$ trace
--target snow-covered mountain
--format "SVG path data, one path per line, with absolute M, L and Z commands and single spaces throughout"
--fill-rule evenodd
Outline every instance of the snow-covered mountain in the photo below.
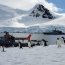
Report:
M 45 30 L 42 29 L 38 26 L 31 26 L 33 27 L 26 28 L 22 28 L 10 27 L 0 27 L 0 32 L 5 32 L 3 31 L 12 32 L 20 32 L 24 33 L 22 32 L 27 33 L 41 33 Z
M 51 21 L 43 24 L 48 25 L 54 25 L 55 26 L 60 25 L 65 26 L 65 15 L 61 17 L 52 21 Z
M 26 32 L 26 29 L 25 28 L 21 28 L 9 27 L 0 27 L 0 32 L 5 32 L 3 31 L 12 32 Z
M 31 33 L 42 33 L 43 32 L 43 28 L 42 30 L 39 26 L 33 26 L 28 28 L 27 27 L 26 32 Z
M 21 14 L 25 13 L 25 11 L 17 9 L 14 9 L 10 7 L 3 5 L 0 4 L 0 20 L 7 20 L 17 16 L 17 15 L 21 15 Z
M 45 28 L 46 31 L 50 31 L 55 30 L 55 28 L 58 30 L 65 32 L 65 15 L 61 17 L 51 21 L 41 24 L 37 25 L 38 26 L 42 28 Z
M 65 16 L 62 15 L 54 12 L 52 12 L 49 10 L 44 6 L 40 4 L 38 4 L 34 6 L 31 10 L 27 11 L 28 12 L 18 9 L 14 9 L 4 5 L 0 5 L 0 28 L 1 26 L 0 31 L 6 31 L 4 30 L 12 32 L 12 31 L 15 32 L 19 32 L 17 31 L 22 32 L 40 32 L 38 33 L 43 32 L 49 30 L 53 29 L 51 28 L 55 29 L 53 28 L 58 27 L 58 24 L 60 28 L 61 27 L 60 29 L 62 30 L 63 29 L 64 31 L 65 27 L 64 28 L 65 24 L 64 26 L 65 20 Z M 25 29 L 26 28 L 21 28 L 23 27 L 29 27 Z M 16 28 L 16 27 L 20 27 L 20 28 Z M 54 26 L 55 24 L 55 27 Z
M 20 18 L 22 19 L 19 19 L 19 22 L 21 22 L 28 26 L 32 26 L 33 25 L 45 23 L 60 17 L 62 15 L 57 14 L 59 13 L 52 12 L 45 7 L 41 4 L 36 4 L 33 8 L 28 11 L 28 14 L 27 14 Z
M 14 9 L 4 5 L 0 5 L 0 15 L 1 13 L 0 18 L 0 27 L 8 27 L 6 26 L 10 27 L 23 27 L 28 26 L 26 27 L 31 26 L 33 26 L 37 24 L 40 24 L 48 22 L 55 19 L 59 17 L 61 15 L 59 15 L 55 13 L 53 13 L 42 5 L 40 4 L 36 4 L 38 5 L 35 5 L 32 9 L 28 11 L 24 11 L 19 9 Z M 5 21 L 5 25 L 4 23 Z M 33 11 L 34 11 L 34 12 L 33 13 Z M 2 24 L 2 22 L 3 22 L 3 23 Z M 24 26 L 22 26 L 22 25 L 23 25 Z
M 40 17 L 41 16 L 43 18 L 53 19 L 54 17 L 50 11 L 42 5 L 41 4 L 37 4 L 37 6 L 36 4 L 34 8 L 33 6 L 33 9 L 31 13 L 30 12 L 30 16 L 36 17 Z

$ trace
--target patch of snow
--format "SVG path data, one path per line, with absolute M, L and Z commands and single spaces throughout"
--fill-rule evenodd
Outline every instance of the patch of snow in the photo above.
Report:
M 0 65 L 5 65 L 3 64 L 8 65 L 65 65 L 65 46 L 60 47 L 62 48 L 57 48 L 57 46 L 55 45 L 51 45 L 46 47 L 40 46 L 39 46 L 31 48 L 24 47 L 23 49 L 19 49 L 18 47 L 16 48 L 12 47 L 14 48 L 5 48 L 5 51 L 7 52 L 1 52 L 2 50 L 2 48 L 0 48 Z

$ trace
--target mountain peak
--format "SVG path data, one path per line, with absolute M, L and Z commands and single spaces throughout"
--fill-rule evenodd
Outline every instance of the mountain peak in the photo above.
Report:
M 30 16 L 36 17 L 40 17 L 41 16 L 43 18 L 53 19 L 53 16 L 50 11 L 41 4 L 36 4 L 34 8 L 33 6 L 33 9 L 31 13 L 30 12 Z

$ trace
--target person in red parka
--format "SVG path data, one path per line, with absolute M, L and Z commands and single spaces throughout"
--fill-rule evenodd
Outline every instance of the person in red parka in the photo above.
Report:
M 31 33 L 28 37 L 28 46 L 30 49 L 31 45 Z

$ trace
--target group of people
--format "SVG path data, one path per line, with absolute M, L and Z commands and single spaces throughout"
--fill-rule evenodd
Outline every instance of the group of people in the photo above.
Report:
M 65 37 L 60 37 L 62 38 L 57 38 L 56 43 L 58 46 L 58 48 L 62 46 L 64 43 L 65 45 L 64 38 Z

